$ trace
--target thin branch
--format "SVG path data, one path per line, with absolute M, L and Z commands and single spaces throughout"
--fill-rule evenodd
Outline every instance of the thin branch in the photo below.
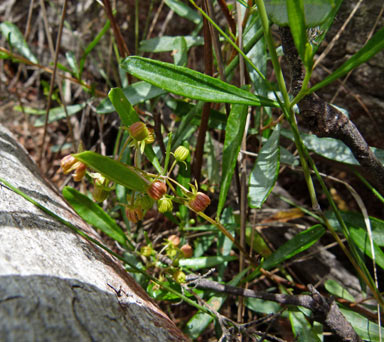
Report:
M 67 5 L 67 0 L 65 0 L 63 6 L 60 22 L 58 34 L 54 59 L 54 64 L 53 71 L 50 83 L 50 87 L 49 91 L 48 100 L 45 117 L 44 132 L 40 152 L 38 164 L 41 166 L 42 160 L 44 155 L 44 151 L 47 128 L 50 108 L 51 106 L 52 95 L 56 77 L 58 58 L 63 28 Z
M 257 291 L 230 286 L 231 285 L 221 284 L 207 279 L 192 277 L 187 277 L 187 281 L 193 279 L 190 283 L 199 288 L 212 290 L 216 292 L 231 294 L 236 296 L 240 296 L 272 301 L 284 305 L 302 306 L 312 311 L 315 320 L 325 325 L 343 341 L 355 342 L 362 341 L 356 333 L 349 322 L 345 319 L 334 300 L 323 296 L 311 285 L 307 285 L 311 292 L 311 295 L 297 295 L 279 294 L 267 292 Z
M 203 106 L 201 121 L 199 128 L 194 159 L 193 164 L 193 171 L 195 180 L 199 183 L 200 182 L 205 139 L 206 134 L 208 127 L 208 123 L 211 105 L 211 103 L 207 102 Z M 212 43 L 208 20 L 204 17 L 203 21 L 204 35 L 204 52 L 205 70 L 205 74 L 212 76 L 213 74 L 213 65 L 212 60 L 213 56 L 212 49 Z M 204 9 L 206 13 L 208 7 L 205 0 L 204 3 Z

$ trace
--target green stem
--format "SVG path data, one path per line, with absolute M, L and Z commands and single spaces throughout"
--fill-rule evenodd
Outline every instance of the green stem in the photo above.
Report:
M 354 173 L 372 192 L 383 204 L 384 202 L 384 197 L 368 182 L 361 174 L 356 171 Z
M 258 8 L 261 21 L 265 37 L 271 58 L 277 81 L 280 90 L 283 96 L 284 102 L 282 109 L 290 124 L 294 135 L 295 143 L 298 149 L 301 163 L 303 170 L 305 179 L 310 196 L 313 208 L 317 210 L 319 206 L 317 201 L 315 189 L 313 183 L 308 166 L 307 162 L 304 157 L 305 154 L 303 145 L 291 105 L 286 85 L 279 61 L 270 29 L 269 21 L 264 4 L 263 0 L 256 0 L 256 4 Z
M 312 72 L 307 70 L 306 71 L 302 85 L 302 86 L 299 92 L 293 100 L 290 105 L 291 108 L 296 104 L 302 100 L 306 95 L 306 90 L 307 92 L 309 82 L 311 77 Z

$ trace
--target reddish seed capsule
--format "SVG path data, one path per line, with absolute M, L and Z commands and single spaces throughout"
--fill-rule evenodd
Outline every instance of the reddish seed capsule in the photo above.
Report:
M 167 187 L 166 187 L 165 183 L 162 182 L 158 180 L 156 180 L 151 184 L 147 190 L 148 195 L 153 199 L 155 200 L 159 200 L 167 191 Z
M 188 244 L 184 244 L 186 245 L 183 245 L 180 249 L 183 254 L 184 258 L 189 258 L 193 256 L 193 248 Z
M 133 223 L 137 223 L 139 221 L 143 219 L 143 213 L 141 209 L 139 208 L 127 208 L 126 210 L 126 214 L 129 221 Z
M 197 192 L 197 193 L 194 198 L 191 199 L 188 204 L 189 204 L 190 208 L 197 212 L 203 211 L 209 206 L 210 202 L 211 202 L 209 197 L 205 194 L 201 192 Z
M 144 140 L 145 139 L 149 136 L 149 132 L 148 129 L 144 123 L 139 121 L 132 124 L 128 129 L 130 134 L 135 140 L 140 141 Z
M 176 235 L 172 235 L 168 237 L 168 241 L 174 246 L 177 247 L 180 243 L 180 238 Z

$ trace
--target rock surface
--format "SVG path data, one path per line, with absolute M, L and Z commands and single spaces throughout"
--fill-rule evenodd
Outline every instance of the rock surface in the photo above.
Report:
M 123 268 L 121 264 L 103 250 L 85 240 L 23 198 L 4 186 L 0 187 L 0 340 L 4 342 L 9 341 L 163 341 L 183 341 L 187 340 L 171 320 L 167 317 Z M 61 217 L 69 221 L 93 237 L 99 239 L 98 235 L 72 211 L 54 188 L 40 174 L 39 170 L 22 147 L 18 144 L 7 130 L 0 126 L 0 176 Z

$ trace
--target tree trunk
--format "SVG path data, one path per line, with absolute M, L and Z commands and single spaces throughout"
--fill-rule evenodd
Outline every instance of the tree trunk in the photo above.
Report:
M 121 264 L 103 250 L 85 240 L 5 186 L 1 186 L 0 194 L 0 341 L 7 341 L 186 341 L 187 339 L 174 324 L 147 295 L 143 290 L 123 268 Z M 75 214 L 64 201 L 59 194 L 40 174 L 39 170 L 22 147 L 18 144 L 7 130 L 0 126 L 0 176 L 61 217 L 71 222 L 95 239 L 99 239 L 98 235 Z

